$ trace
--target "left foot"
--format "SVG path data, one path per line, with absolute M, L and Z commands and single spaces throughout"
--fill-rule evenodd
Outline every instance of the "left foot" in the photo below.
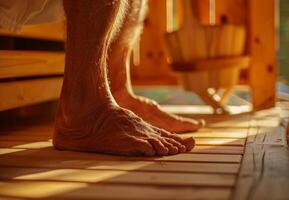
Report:
M 187 132 L 192 131 L 196 131 L 204 126 L 205 124 L 204 120 L 196 120 L 182 117 L 168 113 L 162 110 L 162 109 L 158 103 L 152 100 L 144 97 L 134 95 L 127 92 L 120 91 L 112 93 L 119 105 L 132 111 L 146 121 L 150 123 L 154 126 L 164 129 L 170 132 L 179 133 Z

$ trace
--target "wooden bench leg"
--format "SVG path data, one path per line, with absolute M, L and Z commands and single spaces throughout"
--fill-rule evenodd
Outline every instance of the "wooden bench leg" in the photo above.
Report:
M 234 86 L 230 86 L 232 87 L 225 88 L 225 90 L 220 100 L 220 104 L 224 106 L 227 102 L 234 89 Z
M 203 93 L 197 93 L 204 102 L 209 105 L 213 107 L 214 111 L 214 113 L 219 114 L 226 114 L 228 113 L 225 109 L 223 105 L 218 101 L 213 98 L 213 97 L 214 96 L 209 94 L 205 92 Z

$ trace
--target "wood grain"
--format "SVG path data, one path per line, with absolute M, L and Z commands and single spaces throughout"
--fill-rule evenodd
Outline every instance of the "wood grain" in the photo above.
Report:
M 255 110 L 259 110 L 274 107 L 276 100 L 276 87 L 275 87 L 277 79 L 277 61 L 276 46 L 277 42 L 276 21 L 276 0 L 247 0 L 248 8 L 247 16 L 248 16 L 250 20 L 248 20 L 249 28 L 249 34 L 248 51 L 252 57 L 251 64 L 249 70 L 249 79 L 252 90 L 253 105 Z
M 265 127 L 259 127 L 259 128 L 253 138 L 247 143 L 243 161 L 240 176 L 238 180 L 237 189 L 233 199 L 287 199 L 289 196 L 288 190 L 289 184 L 289 175 L 288 171 L 289 161 L 288 151 L 286 137 L 286 127 L 279 127 L 275 128 Z M 257 120 L 257 125 L 259 125 Z M 269 193 L 265 191 L 270 191 Z
M 42 39 L 54 41 L 64 41 L 65 39 L 65 23 L 64 21 L 60 21 L 58 22 L 46 23 L 34 25 L 25 25 L 20 32 L 12 32 L 5 29 L 0 29 L 0 35 L 7 36 L 20 37 L 25 38 Z
M 175 162 L 173 161 L 180 162 L 204 162 L 227 163 L 240 163 L 241 159 L 241 155 L 237 155 L 233 154 L 233 155 L 227 154 L 229 155 L 217 154 L 181 154 L 169 156 L 161 157 L 128 157 L 112 156 L 101 154 L 90 153 L 73 152 L 73 153 L 66 151 L 58 151 L 54 149 L 50 146 L 46 146 L 41 143 L 33 143 L 30 145 L 43 145 L 41 149 L 34 149 L 36 150 L 29 149 L 22 151 L 16 152 L 18 153 L 9 154 L 10 157 L 26 156 L 38 158 L 41 157 L 50 157 L 61 158 L 59 157 L 68 158 L 74 158 L 78 157 L 80 159 L 93 159 L 101 161 L 102 160 L 111 160 L 116 161 L 120 160 L 131 161 L 135 160 L 142 161 L 162 161 Z M 25 145 L 18 145 L 19 149 L 24 149 Z M 0 151 L 1 153 L 1 148 Z
M 59 158 L 55 158 L 37 159 L 26 157 L 20 157 L 16 159 L 12 159 L 8 156 L 0 158 L 0 167 L 31 167 L 38 168 L 61 169 L 65 168 L 72 169 L 80 169 L 103 170 L 109 170 L 132 171 L 147 171 L 162 172 L 166 172 L 199 173 L 213 173 L 230 174 L 234 174 L 238 173 L 239 168 L 240 164 L 224 163 L 190 163 L 168 162 L 137 161 L 98 161 L 94 159 L 90 159 L 82 160 L 77 158 L 71 159 Z M 13 153 L 17 151 L 6 151 L 6 153 Z
M 6 78 L 29 77 L 35 76 L 56 75 L 64 75 L 64 52 L 51 52 L 29 51 L 14 51 L 0 50 L 0 79 Z
M 51 181 L 47 182 L 43 181 L 0 181 L 0 197 L 22 198 L 59 199 L 124 199 L 133 200 L 137 199 L 142 200 L 146 200 L 150 199 L 157 200 L 173 200 L 177 199 L 184 200 L 188 200 L 204 198 L 211 198 L 212 195 L 219 199 L 228 199 L 231 193 L 231 190 L 227 188 L 185 187 L 165 187 L 129 185 L 120 185 L 98 184 L 77 183 L 67 182 L 55 182 Z
M 138 184 L 159 185 L 168 186 L 214 186 L 233 187 L 235 180 L 235 175 L 230 175 L 221 174 L 217 175 L 215 174 L 173 173 L 164 173 L 142 172 L 134 172 L 106 170 L 96 171 L 98 170 L 72 169 L 57 169 L 35 168 L 6 168 L 2 167 L 1 169 L 0 180 L 23 180 L 54 181 L 84 182 L 87 183 L 111 183 Z
M 62 78 L 61 77 L 57 78 L 46 78 L 29 80 L 25 80 L 9 82 L 0 82 L 0 111 L 19 107 L 33 104 L 43 102 L 54 100 L 58 98 L 60 94 L 60 90 L 62 83 Z

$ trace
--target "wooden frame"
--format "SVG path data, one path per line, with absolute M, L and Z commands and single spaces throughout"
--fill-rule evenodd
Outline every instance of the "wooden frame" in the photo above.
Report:
M 247 49 L 247 53 L 252 56 L 252 62 L 248 69 L 243 70 L 242 75 L 242 79 L 240 79 L 240 84 L 250 85 L 252 97 L 252 103 L 255 111 L 275 106 L 276 96 L 276 91 L 275 87 L 277 79 L 277 61 L 276 57 L 277 47 L 276 42 L 278 37 L 276 31 L 276 0 L 233 0 L 216 0 L 216 23 L 226 22 L 238 24 L 247 23 L 248 36 Z M 166 21 L 166 11 L 163 5 L 167 2 L 164 0 L 159 1 L 150 1 L 150 11 L 145 24 L 144 33 L 140 45 L 140 53 L 141 61 L 140 66 L 132 68 L 132 79 L 134 84 L 149 85 L 156 84 L 160 85 L 167 84 L 176 84 L 176 76 L 171 76 L 170 69 L 166 63 L 166 59 L 163 55 L 158 57 L 156 52 L 166 52 L 163 44 L 155 45 L 156 40 L 163 42 L 159 35 L 164 33 Z M 208 10 L 209 0 L 192 0 L 198 15 L 202 23 L 208 23 L 210 18 Z M 176 3 L 180 2 L 177 0 Z M 152 40 L 154 45 L 152 45 Z

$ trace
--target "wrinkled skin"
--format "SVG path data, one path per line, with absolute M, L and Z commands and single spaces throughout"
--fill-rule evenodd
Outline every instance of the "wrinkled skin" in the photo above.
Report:
M 72 5 L 71 0 L 64 0 L 63 3 L 67 18 L 67 34 L 66 59 L 64 80 L 56 120 L 53 141 L 55 148 L 63 150 L 82 151 L 94 152 L 129 156 L 133 155 L 156 156 L 175 154 L 191 150 L 194 146 L 194 142 L 193 138 L 182 139 L 181 137 L 150 125 L 131 111 L 121 107 L 115 100 L 111 92 L 108 82 L 107 68 L 108 51 L 111 46 L 111 42 L 117 40 L 118 30 L 121 28 L 127 12 L 130 8 L 127 0 L 102 0 L 92 1 L 82 0 L 74 1 Z

